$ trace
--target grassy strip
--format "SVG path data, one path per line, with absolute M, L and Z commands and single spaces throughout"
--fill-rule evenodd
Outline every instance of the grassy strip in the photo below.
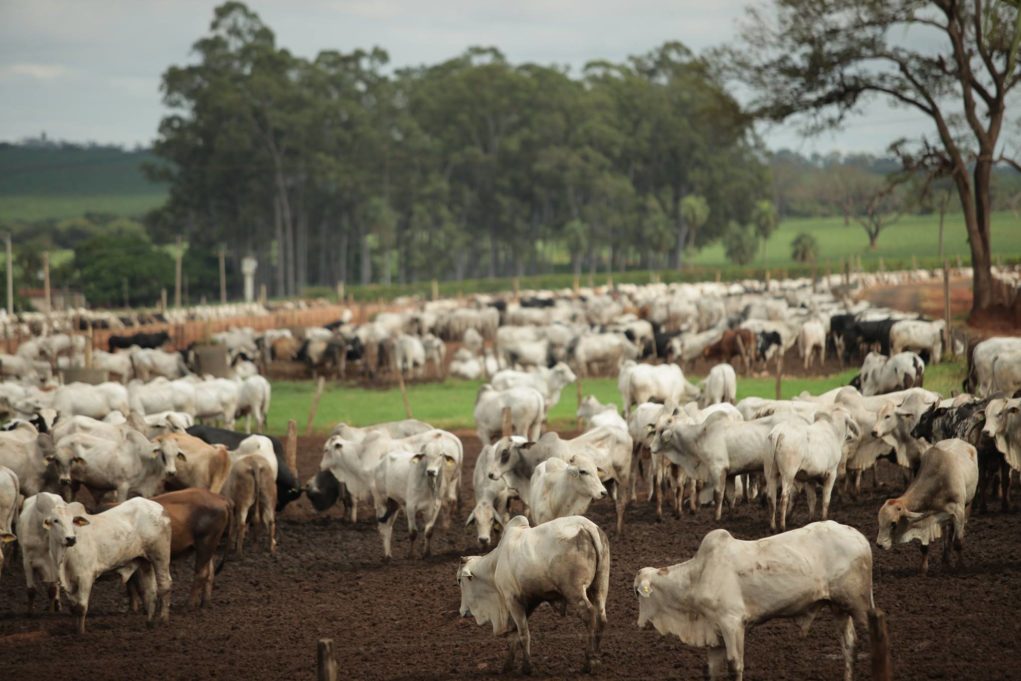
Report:
M 340 421 L 359 426 L 404 418 L 401 396 L 398 388 L 380 389 L 366 389 L 339 384 L 328 384 L 321 400 L 314 426 L 315 431 L 327 431 Z M 449 380 L 443 383 L 424 383 L 409 386 L 409 400 L 415 417 L 442 428 L 451 429 L 474 429 L 473 412 L 474 402 L 480 382 Z M 297 419 L 300 433 L 304 431 L 315 385 L 309 381 L 275 381 L 273 385 L 273 395 L 268 428 L 274 433 L 284 433 L 288 418 Z M 858 370 L 850 369 L 840 373 L 823 377 L 791 377 L 782 382 L 782 396 L 791 399 L 804 391 L 816 394 L 847 384 Z M 928 368 L 926 378 L 926 387 L 946 395 L 959 389 L 964 372 L 963 364 L 959 361 Z M 775 393 L 774 377 L 738 377 L 738 399 L 753 396 L 772 398 Z M 550 415 L 551 426 L 559 430 L 573 425 L 576 402 L 572 387 L 568 387 Z M 583 380 L 584 393 L 595 395 L 600 401 L 621 403 L 615 379 L 599 378 Z

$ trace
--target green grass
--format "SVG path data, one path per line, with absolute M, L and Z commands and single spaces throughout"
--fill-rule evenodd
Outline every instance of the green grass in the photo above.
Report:
M 790 243 L 797 234 L 804 232 L 812 234 L 819 243 L 820 263 L 852 255 L 860 255 L 864 265 L 878 266 L 879 258 L 883 258 L 888 269 L 900 264 L 909 265 L 913 255 L 920 260 L 935 259 L 938 255 L 938 215 L 906 215 L 879 234 L 876 251 L 869 251 L 867 236 L 859 224 L 853 221 L 846 227 L 841 217 L 788 219 L 781 223 L 767 243 L 765 260 L 758 256 L 753 264 L 761 267 L 780 268 L 796 266 L 790 257 Z M 995 253 L 1005 258 L 1021 256 L 1021 217 L 1011 212 L 997 212 L 992 215 L 992 241 Z M 952 259 L 959 255 L 967 262 L 970 254 L 963 218 L 960 214 L 946 215 L 944 238 L 945 256 Z M 714 244 L 689 259 L 692 264 L 704 267 L 721 267 L 729 265 L 721 244 Z
M 0 196 L 0 221 L 32 221 L 48 219 L 62 219 L 82 216 L 88 212 L 105 213 L 123 216 L 138 216 L 162 205 L 166 197 L 165 193 L 155 192 L 150 194 L 98 195 L 28 195 Z
M 332 383 L 324 391 L 314 424 L 315 431 L 327 431 L 340 421 L 359 426 L 405 418 L 399 389 L 369 389 Z M 409 386 L 409 400 L 414 417 L 446 429 L 474 429 L 473 414 L 474 401 L 480 382 L 449 380 L 443 383 L 424 383 Z M 293 418 L 297 420 L 300 432 L 304 432 L 315 385 L 310 381 L 274 381 L 268 429 L 274 433 L 285 433 L 287 420 Z M 782 381 L 782 397 L 791 399 L 804 391 L 817 394 L 848 384 L 857 369 L 850 369 L 830 376 L 802 378 L 792 377 Z M 959 390 L 964 371 L 963 362 L 957 361 L 926 368 L 926 387 L 949 396 L 953 390 Z M 738 400 L 748 396 L 775 397 L 775 381 L 773 377 L 748 377 L 738 376 Z M 550 415 L 551 426 L 558 429 L 570 427 L 575 417 L 576 400 L 573 387 L 568 387 Z M 583 380 L 584 394 L 593 394 L 602 402 L 621 403 L 615 378 L 596 378 Z

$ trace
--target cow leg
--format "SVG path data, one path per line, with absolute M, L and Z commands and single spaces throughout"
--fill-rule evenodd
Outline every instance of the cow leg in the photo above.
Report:
M 433 504 L 430 514 L 425 526 L 425 544 L 423 556 L 427 557 L 431 556 L 431 539 L 433 534 L 434 528 L 443 506 L 442 501 L 436 500 Z
M 732 628 L 724 626 L 721 631 L 724 641 L 727 661 L 733 670 L 735 681 L 743 681 L 744 655 L 744 628 L 738 624 Z
M 518 645 L 522 653 L 522 661 L 521 670 L 522 674 L 529 675 L 532 673 L 532 666 L 530 656 L 530 636 L 527 615 L 524 607 L 517 600 L 512 600 L 508 605 L 509 613 L 514 623 L 517 630 L 517 635 Z
M 821 518 L 824 520 L 828 519 L 828 513 L 834 487 L 836 480 L 836 472 L 827 475 L 823 482 L 822 497 L 822 509 Z
M 781 483 L 780 508 L 780 525 L 781 531 L 786 531 L 786 521 L 789 509 L 789 505 L 791 494 L 791 482 L 786 479 L 786 477 L 781 477 Z
M 234 544 L 234 550 L 237 554 L 239 558 L 243 558 L 245 540 L 248 529 L 248 515 L 251 508 L 249 504 L 240 504 L 236 510 L 236 518 L 235 522 L 236 532 Z
M 715 514 L 715 520 L 720 521 L 722 517 L 722 511 L 726 488 L 727 474 L 727 469 L 722 469 L 713 477 L 714 483 L 714 499 L 716 507 Z
M 387 562 L 392 558 L 392 540 L 393 528 L 397 518 L 397 514 L 398 510 L 397 503 L 388 498 L 381 509 L 378 505 L 376 509 L 377 521 L 377 528 L 383 541 L 384 561 Z
M 765 478 L 766 482 L 766 492 L 770 508 L 770 530 L 776 531 L 777 490 L 777 481 L 775 475 L 766 472 Z
M 920 572 L 922 575 L 926 575 L 928 570 L 928 552 L 929 548 L 927 544 L 922 544 L 920 547 L 922 558 L 920 566 Z
M 844 681 L 853 681 L 854 651 L 856 639 L 854 623 L 854 619 L 848 615 L 840 630 L 840 637 L 841 649 L 844 660 Z
M 691 514 L 695 514 L 698 508 L 698 482 L 696 478 L 692 477 L 689 482 L 689 510 Z
M 601 631 L 601 625 L 598 608 L 591 603 L 586 593 L 586 588 L 583 584 L 579 589 L 579 596 L 576 602 L 576 606 L 580 618 L 586 626 L 588 633 L 588 642 L 585 662 L 582 669 L 583 673 L 591 673 L 597 669 L 599 665 L 598 650 Z
M 815 516 L 815 511 L 817 499 L 817 496 L 815 488 L 815 481 L 809 480 L 804 486 L 805 493 L 807 498 L 808 508 L 808 521 L 811 521 Z
M 517 637 L 508 637 L 508 653 L 504 663 L 503 672 L 505 674 L 513 673 L 515 666 L 515 661 L 518 644 Z
M 614 489 L 615 495 L 614 499 L 616 514 L 616 536 L 620 538 L 623 534 L 623 525 L 624 517 L 628 501 L 626 485 L 621 485 L 618 481 L 614 481 Z
M 207 589 L 207 583 L 211 580 L 212 566 L 211 561 L 200 562 L 197 558 L 194 575 L 189 597 L 189 606 L 194 609 L 205 605 L 205 593 Z
M 710 681 L 716 681 L 725 679 L 729 676 L 729 672 L 726 649 L 722 646 L 708 649 L 708 672 Z
M 1001 507 L 1001 511 L 1005 513 L 1010 511 L 1010 505 L 1009 492 L 1011 477 L 1011 472 L 1009 467 L 1004 461 L 1000 461 L 1000 474 L 1001 478 L 1000 483 Z

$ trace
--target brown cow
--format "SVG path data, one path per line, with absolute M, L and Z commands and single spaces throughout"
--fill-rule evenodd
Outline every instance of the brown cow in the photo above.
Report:
M 742 360 L 746 373 L 750 370 L 752 354 L 755 350 L 756 336 L 750 329 L 727 329 L 720 340 L 706 347 L 703 351 L 703 357 L 707 360 L 723 361 L 733 363 L 733 358 L 737 357 Z
M 160 443 L 166 456 L 176 456 L 176 474 L 173 480 L 167 480 L 167 486 L 172 489 L 183 489 L 193 487 L 203 488 L 219 494 L 229 474 L 231 463 L 227 448 L 222 445 L 212 445 L 195 436 L 180 432 L 172 432 L 157 436 L 154 441 Z
M 190 599 L 191 607 L 205 606 L 211 598 L 215 571 L 213 561 L 218 546 L 231 521 L 233 503 L 222 496 L 201 488 L 189 488 L 156 496 L 151 499 L 162 505 L 171 520 L 172 537 L 171 548 L 172 557 L 176 558 L 193 549 L 196 557 L 195 570 Z
M 250 512 L 252 525 L 256 528 L 261 524 L 267 531 L 271 555 L 276 553 L 275 516 L 275 509 L 277 501 L 277 492 L 274 474 L 266 458 L 259 454 L 250 454 L 239 458 L 234 462 L 222 493 L 233 502 L 235 516 L 227 546 L 232 546 L 239 556 L 243 556 L 243 549 Z
M 301 342 L 293 337 L 282 337 L 272 341 L 270 355 L 272 359 L 289 361 L 294 359 L 298 352 L 301 346 Z

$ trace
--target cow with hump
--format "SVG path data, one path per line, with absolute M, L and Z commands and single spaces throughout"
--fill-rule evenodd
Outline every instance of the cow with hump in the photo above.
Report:
M 942 536 L 943 526 L 947 526 L 948 534 L 944 544 L 944 561 L 949 562 L 951 546 L 957 552 L 960 565 L 967 516 L 978 485 L 978 456 L 975 446 L 957 438 L 939 441 L 922 454 L 918 474 L 901 497 L 887 500 L 879 511 L 877 544 L 886 550 L 897 544 L 919 539 L 922 553 L 921 573 L 928 570 L 928 544 Z
M 528 617 L 541 603 L 548 602 L 563 615 L 569 608 L 576 609 L 588 628 L 585 671 L 591 671 L 599 664 L 599 646 L 606 619 L 605 607 L 609 583 L 610 557 L 608 540 L 604 532 L 590 520 L 580 516 L 567 516 L 531 528 L 525 516 L 516 516 L 507 523 L 501 541 L 494 550 L 483 556 L 463 557 L 457 573 L 457 580 L 461 593 L 460 614 L 464 617 L 473 616 L 479 625 L 492 624 L 494 635 L 509 635 L 509 649 L 504 669 L 506 673 L 514 669 L 517 650 L 522 651 L 521 671 L 528 675 L 532 670 Z
M 840 629 L 845 681 L 853 679 L 855 623 L 867 627 L 868 612 L 874 608 L 872 584 L 872 553 L 866 538 L 853 528 L 831 521 L 821 521 L 781 534 L 754 541 L 737 540 L 724 529 L 713 530 L 704 537 L 694 558 L 666 568 L 645 567 L 637 573 L 633 586 L 639 602 L 638 627 L 643 628 L 650 622 L 660 634 L 674 634 L 686 645 L 709 648 L 709 678 L 714 679 L 730 678 L 729 670 L 740 681 L 744 672 L 744 629 L 778 618 L 794 619 L 805 631 L 822 608 L 829 607 L 842 621 Z

